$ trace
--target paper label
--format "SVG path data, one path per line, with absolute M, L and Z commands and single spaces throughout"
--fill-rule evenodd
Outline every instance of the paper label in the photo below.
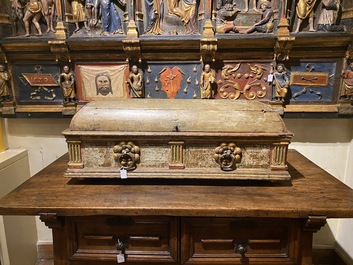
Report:
M 127 174 L 127 170 L 122 168 L 121 170 L 120 168 L 120 178 L 123 179 L 127 179 L 128 178 Z
M 117 256 L 117 263 L 124 263 L 125 261 L 125 257 L 123 253 L 121 251 Z
M 267 78 L 267 81 L 270 82 L 268 83 L 273 82 L 273 74 L 269 74 Z

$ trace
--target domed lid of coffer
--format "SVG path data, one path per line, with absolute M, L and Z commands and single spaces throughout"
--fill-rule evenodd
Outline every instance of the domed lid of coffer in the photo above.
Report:
M 231 134 L 276 134 L 285 135 L 291 137 L 292 134 L 287 130 L 283 121 L 279 114 L 268 105 L 254 101 L 207 100 L 195 100 L 141 99 L 116 99 L 114 100 L 105 100 L 90 102 L 80 109 L 74 116 L 68 130 L 64 131 L 64 135 L 73 133 L 84 132 L 91 134 L 106 132 L 115 133 L 166 133 L 191 134 L 203 132 L 217 135 L 222 133 Z

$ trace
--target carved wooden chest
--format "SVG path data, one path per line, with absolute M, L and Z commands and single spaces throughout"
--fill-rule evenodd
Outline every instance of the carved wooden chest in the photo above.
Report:
M 122 99 L 90 102 L 75 114 L 69 128 L 63 132 L 68 143 L 69 159 L 68 167 L 65 175 L 69 177 L 90 178 L 143 178 L 244 179 L 269 180 L 286 180 L 290 178 L 286 164 L 287 151 L 292 135 L 286 128 L 282 119 L 272 108 L 259 102 L 241 101 L 201 100 L 197 101 L 187 100 Z

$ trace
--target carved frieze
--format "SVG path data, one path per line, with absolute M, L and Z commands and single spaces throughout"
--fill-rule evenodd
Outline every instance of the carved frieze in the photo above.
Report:
M 222 70 L 217 73 L 217 80 L 218 90 L 215 98 L 230 99 L 234 100 L 241 99 L 252 100 L 267 99 L 271 100 L 272 90 L 268 80 L 268 76 L 271 70 L 271 66 L 270 62 L 263 62 L 259 63 L 249 62 L 228 62 L 222 68 Z

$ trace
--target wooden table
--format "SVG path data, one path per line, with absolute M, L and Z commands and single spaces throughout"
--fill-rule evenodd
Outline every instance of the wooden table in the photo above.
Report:
M 54 256 L 56 265 L 101 264 L 114 264 L 118 259 L 129 264 L 139 263 L 160 264 L 311 264 L 312 244 L 312 234 L 325 225 L 327 218 L 353 218 L 353 190 L 323 170 L 294 150 L 288 150 L 288 165 L 292 181 L 278 182 L 254 181 L 173 180 L 95 179 L 84 180 L 63 178 L 68 159 L 66 154 L 0 200 L 0 215 L 38 215 L 53 231 Z

